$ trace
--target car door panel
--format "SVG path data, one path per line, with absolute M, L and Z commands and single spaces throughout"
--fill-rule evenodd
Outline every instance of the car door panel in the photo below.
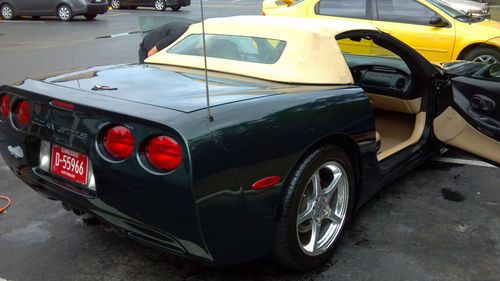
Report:
M 56 1 L 46 0 L 40 0 L 36 2 L 40 3 L 39 4 L 40 13 L 44 15 L 54 15 L 56 14 L 57 6 L 60 4 Z
M 433 15 L 438 15 L 436 12 L 424 4 L 414 0 L 377 0 L 375 10 L 375 17 L 372 24 L 383 31 L 397 38 L 412 47 L 429 60 L 435 63 L 447 62 L 451 60 L 455 43 L 455 28 L 450 22 L 448 27 L 436 27 L 429 24 L 430 20 Z M 384 55 L 383 50 L 374 46 L 372 49 L 372 54 L 379 55 Z
M 40 2 L 36 0 L 26 0 L 24 1 L 14 1 L 14 5 L 16 12 L 17 15 L 38 15 L 40 12 Z
M 476 128 L 482 132 L 500 142 L 500 102 L 500 87 L 499 82 L 483 80 L 465 77 L 457 77 L 452 80 L 452 86 L 454 102 L 458 111 Z
M 499 164 L 500 162 L 500 82 L 494 81 L 483 80 L 467 77 L 456 77 L 451 80 L 452 99 L 444 111 L 433 121 L 434 129 L 434 133 L 437 139 L 448 145 L 458 148 Z

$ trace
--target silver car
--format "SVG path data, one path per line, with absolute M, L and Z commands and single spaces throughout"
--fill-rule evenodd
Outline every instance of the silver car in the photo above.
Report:
M 446 3 L 450 6 L 458 10 L 462 11 L 475 17 L 490 17 L 489 11 L 489 7 L 487 3 L 480 1 L 481 2 L 476 1 L 464 0 L 443 0 L 441 1 Z

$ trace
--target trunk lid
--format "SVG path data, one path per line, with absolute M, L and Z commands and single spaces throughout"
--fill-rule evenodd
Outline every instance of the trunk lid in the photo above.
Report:
M 115 65 L 87 69 L 79 71 L 66 73 L 38 80 L 58 86 L 84 91 L 96 95 L 105 96 L 144 104 L 172 109 L 184 112 L 192 112 L 206 108 L 206 100 L 204 75 L 199 72 L 175 71 L 151 65 Z M 210 75 L 209 82 L 211 105 L 214 106 L 276 94 L 271 88 L 273 84 L 268 84 L 221 78 L 217 78 Z

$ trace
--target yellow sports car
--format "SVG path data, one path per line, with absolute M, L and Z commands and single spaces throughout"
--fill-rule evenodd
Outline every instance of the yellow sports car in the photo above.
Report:
M 415 49 L 431 62 L 440 63 L 463 59 L 491 63 L 500 62 L 500 23 L 495 21 L 480 17 L 472 17 L 449 6 L 440 0 L 294 0 L 264 0 L 263 5 L 263 14 L 302 17 L 338 19 L 347 20 L 371 24 L 399 39 Z M 355 46 L 349 46 L 355 53 L 374 54 L 380 55 L 382 51 L 367 40 L 362 40 Z M 345 46 L 341 46 L 345 52 Z

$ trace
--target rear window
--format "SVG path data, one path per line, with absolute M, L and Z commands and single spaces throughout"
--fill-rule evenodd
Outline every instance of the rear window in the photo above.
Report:
M 286 45 L 285 41 L 273 39 L 244 36 L 205 34 L 207 50 L 207 57 L 265 64 L 272 64 L 277 62 L 281 56 Z M 167 53 L 196 56 L 203 56 L 203 38 L 202 34 L 192 34 L 185 38 L 167 51 Z

